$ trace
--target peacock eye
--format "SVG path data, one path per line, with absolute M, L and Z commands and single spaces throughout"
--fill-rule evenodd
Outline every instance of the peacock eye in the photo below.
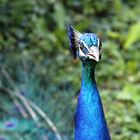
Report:
M 80 49 L 83 50 L 84 49 L 84 45 L 82 44 L 80 44 Z

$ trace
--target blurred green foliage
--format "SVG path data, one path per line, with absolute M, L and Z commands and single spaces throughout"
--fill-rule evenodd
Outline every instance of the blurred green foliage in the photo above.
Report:
M 103 48 L 103 54 L 101 62 L 97 65 L 96 72 L 96 77 L 99 89 L 102 97 L 107 120 L 113 140 L 140 140 L 140 60 L 140 33 L 140 8 L 139 10 L 140 0 L 131 1 L 133 0 L 88 0 L 84 1 L 73 0 L 69 1 L 63 0 L 55 1 L 57 0 L 0 0 L 0 65 L 1 69 L 0 80 L 0 139 L 5 140 L 55 140 L 56 138 L 54 133 L 49 126 L 45 124 L 43 120 L 39 117 L 40 127 L 35 123 L 30 115 L 26 114 L 27 110 L 22 103 L 21 109 L 25 109 L 25 115 L 29 116 L 25 119 L 17 108 L 16 103 L 21 103 L 16 98 L 10 95 L 5 89 L 12 90 L 13 94 L 15 94 L 15 88 L 19 90 L 20 94 L 34 102 L 37 105 L 44 111 L 56 126 L 63 140 L 73 140 L 73 119 L 77 98 L 77 93 L 81 83 L 80 75 L 81 67 L 79 61 L 73 59 L 69 50 L 69 42 L 67 32 L 67 25 L 71 24 L 78 30 L 82 32 L 95 32 L 102 38 Z M 10 79 L 13 81 L 11 85 Z

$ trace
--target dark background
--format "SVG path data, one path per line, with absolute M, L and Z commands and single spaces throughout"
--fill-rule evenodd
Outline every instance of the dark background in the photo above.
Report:
M 77 93 L 80 87 L 81 79 L 81 66 L 79 60 L 74 60 L 70 52 L 67 28 L 68 23 L 72 25 L 81 32 L 93 32 L 98 34 L 102 39 L 102 53 L 103 51 L 102 59 L 98 64 L 96 68 L 96 79 L 102 98 L 107 121 L 111 132 L 112 140 L 140 140 L 140 42 L 140 0 L 78 0 L 9 0 L 0 0 L 0 140 L 74 140 L 73 131 L 74 127 L 73 118 L 77 101 Z

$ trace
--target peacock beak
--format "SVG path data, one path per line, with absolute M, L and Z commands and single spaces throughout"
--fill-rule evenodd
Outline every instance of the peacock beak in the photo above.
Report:
M 91 51 L 87 54 L 87 55 L 89 59 L 92 59 L 98 62 L 100 57 L 99 49 L 95 46 L 91 46 L 89 50 Z
M 86 52 L 84 52 L 85 49 L 82 50 L 84 51 L 78 51 L 80 52 L 80 56 L 91 59 L 92 60 L 94 60 L 98 62 L 100 60 L 100 56 L 99 47 L 95 46 L 88 47 L 84 41 L 81 41 L 81 43 L 82 43 L 84 48 L 86 48 Z

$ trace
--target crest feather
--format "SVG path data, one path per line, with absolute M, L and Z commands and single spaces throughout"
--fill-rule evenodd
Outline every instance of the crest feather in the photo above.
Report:
M 69 35 L 70 43 L 70 47 L 72 51 L 72 53 L 74 57 L 75 59 L 76 57 L 76 51 L 78 47 L 81 34 L 80 32 L 73 28 L 73 27 L 69 25 L 68 27 Z

